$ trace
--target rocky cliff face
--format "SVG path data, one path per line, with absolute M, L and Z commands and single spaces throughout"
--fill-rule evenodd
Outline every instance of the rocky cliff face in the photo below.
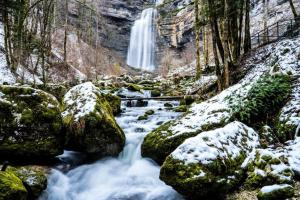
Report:
M 130 37 L 130 32 L 132 24 L 141 12 L 145 4 L 151 2 L 151 0 L 125 0 L 105 0 L 95 1 L 89 0 L 85 1 L 87 6 L 82 6 L 82 3 L 76 0 L 70 0 L 68 7 L 68 17 L 71 24 L 82 31 L 81 36 L 87 40 L 91 36 L 94 43 L 97 41 L 103 46 L 119 52 L 121 56 L 126 57 L 126 55 Z M 63 7 L 64 2 L 60 2 L 60 6 Z M 62 17 L 64 14 L 62 12 Z
M 187 43 L 193 40 L 193 34 L 194 12 L 193 7 L 192 0 L 178 0 L 174 1 L 167 1 L 158 6 L 159 17 L 158 22 L 158 29 L 160 40 L 163 45 L 167 45 L 171 47 L 180 48 L 184 46 Z
M 118 53 L 125 59 L 127 55 L 127 51 L 129 43 L 131 28 L 134 22 L 140 15 L 143 9 L 151 4 L 154 5 L 155 0 L 101 0 L 97 1 L 89 0 L 85 0 L 88 6 L 84 6 L 77 0 L 71 0 L 68 7 L 68 14 L 70 23 L 81 30 L 80 37 L 87 41 L 91 40 L 92 44 L 100 43 L 101 45 Z M 193 0 L 164 0 L 157 7 L 158 12 L 157 27 L 158 34 L 157 41 L 157 55 L 158 63 L 162 63 L 162 59 L 165 57 L 166 51 L 172 50 L 180 61 L 184 60 L 188 53 L 191 58 L 187 62 L 191 62 L 193 58 L 193 47 L 194 36 L 193 32 L 194 16 L 194 11 Z M 269 24 L 276 22 L 281 18 L 292 18 L 292 14 L 287 0 L 269 0 L 268 18 Z M 263 22 L 263 0 L 257 0 L 252 3 L 251 19 L 253 19 L 251 23 L 252 28 L 251 32 L 255 32 L 261 29 Z M 296 9 L 299 9 L 300 3 L 295 2 Z M 63 8 L 64 1 L 60 2 Z M 181 62 L 178 65 L 184 64 Z M 62 16 L 66 14 L 62 13 Z

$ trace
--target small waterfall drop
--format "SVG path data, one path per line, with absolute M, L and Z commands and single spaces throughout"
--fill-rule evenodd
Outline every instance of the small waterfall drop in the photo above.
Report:
M 156 30 L 154 22 L 156 18 L 157 12 L 155 8 L 148 8 L 144 10 L 143 9 L 140 19 L 136 20 L 131 30 L 130 43 L 128 51 L 127 60 L 127 64 L 135 68 L 144 70 L 149 71 L 153 71 L 155 68 L 155 52 Z
M 137 104 L 132 102 L 131 106 L 127 106 L 127 102 L 122 102 L 122 107 L 124 110 L 121 115 L 116 118 L 117 122 L 124 131 L 126 138 L 126 144 L 123 150 L 117 158 L 106 157 L 94 163 L 81 165 L 66 171 L 64 166 L 57 166 L 52 172 L 48 180 L 48 185 L 46 190 L 39 200 L 184 200 L 174 189 L 167 185 L 159 179 L 160 167 L 148 158 L 143 158 L 141 154 L 141 147 L 144 137 L 150 132 L 165 122 L 175 119 L 181 115 L 170 110 L 163 105 L 167 102 L 151 100 L 145 107 L 133 107 Z M 63 155 L 58 157 L 68 165 L 74 163 L 78 163 L 77 159 L 80 159 L 76 152 L 67 152 Z M 153 110 L 154 114 L 149 116 L 147 120 L 138 121 L 138 117 L 144 114 L 148 110 Z M 125 90 L 126 98 L 136 94 Z M 174 101 L 169 101 L 168 103 L 178 106 L 180 102 Z M 143 97 L 149 96 L 149 92 L 143 92 Z

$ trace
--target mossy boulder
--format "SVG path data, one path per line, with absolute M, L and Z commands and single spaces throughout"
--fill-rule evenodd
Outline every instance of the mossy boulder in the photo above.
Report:
M 147 110 L 145 113 L 145 115 L 152 115 L 156 112 L 153 110 Z
M 160 91 L 155 89 L 156 90 L 151 90 L 151 97 L 157 97 L 161 96 L 161 92 Z
M 147 120 L 148 119 L 148 115 L 141 115 L 143 116 L 139 116 L 137 120 L 140 121 Z
M 137 92 L 141 92 L 142 88 L 141 86 L 134 84 L 129 84 L 128 83 L 127 88 L 129 91 Z
M 172 108 L 174 106 L 172 104 L 167 102 L 167 103 L 164 104 L 164 107 L 168 108 Z
M 27 189 L 28 193 L 28 197 L 31 199 L 38 199 L 38 198 L 46 188 L 47 186 L 47 174 L 49 173 L 47 169 L 41 167 L 35 166 L 26 166 L 24 167 L 8 167 L 6 171 L 13 173 L 19 178 L 20 178 Z
M 8 160 L 13 160 L 29 162 L 30 161 L 37 161 L 40 159 L 48 159 L 57 156 L 63 152 L 63 140 L 64 136 L 61 132 L 62 126 L 62 120 L 60 110 L 60 105 L 55 97 L 43 91 L 29 87 L 13 86 L 0 86 L 0 158 Z
M 183 143 L 173 152 L 169 155 L 163 164 L 160 173 L 160 178 L 167 184 L 171 186 L 180 193 L 189 199 L 213 198 L 219 195 L 225 194 L 232 189 L 238 186 L 243 176 L 243 170 L 241 170 L 240 166 L 253 149 L 259 146 L 259 136 L 253 129 L 239 122 L 232 122 L 224 127 L 210 131 L 204 132 L 194 137 L 188 139 Z
M 63 85 L 59 84 L 47 84 L 46 86 L 42 85 L 38 85 L 37 88 L 42 90 L 51 94 L 57 98 L 59 102 L 62 102 L 62 100 L 67 91 L 67 87 Z
M 280 185 L 271 185 L 263 187 L 259 192 L 257 196 L 258 199 L 261 200 L 281 200 L 290 198 L 294 196 L 294 188 L 290 185 L 286 184 L 282 184 Z
M 104 94 L 105 98 L 109 104 L 111 108 L 114 115 L 117 115 L 121 113 L 121 98 L 115 95 L 108 93 L 110 94 Z
M 187 112 L 187 106 L 183 105 L 181 105 L 175 108 L 174 109 L 175 112 Z
M 22 180 L 17 177 L 14 173 L 7 171 L 0 171 L 0 199 L 3 200 L 27 200 L 27 196 L 28 194 L 26 189 L 22 182 Z
M 64 98 L 63 103 L 64 112 L 62 113 L 63 117 L 63 121 L 67 129 L 66 144 L 67 149 L 84 152 L 93 157 L 98 158 L 106 156 L 116 156 L 121 152 L 125 144 L 125 136 L 122 130 L 117 123 L 113 115 L 111 107 L 103 94 L 99 90 L 99 88 L 95 87 L 90 81 L 85 83 L 81 84 L 74 87 L 68 91 Z

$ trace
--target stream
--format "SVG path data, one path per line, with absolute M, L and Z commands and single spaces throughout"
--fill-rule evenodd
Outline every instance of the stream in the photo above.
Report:
M 141 153 L 141 145 L 145 136 L 154 129 L 163 123 L 170 120 L 177 118 L 179 114 L 166 109 L 164 105 L 167 101 L 157 101 L 151 100 L 146 107 L 135 107 L 135 104 L 131 105 L 133 107 L 128 107 L 125 101 L 122 103 L 123 113 L 115 119 L 123 130 L 126 136 L 126 146 L 117 158 L 105 158 L 92 164 L 82 165 L 65 173 L 57 169 L 52 169 L 52 173 L 48 181 L 48 187 L 45 193 L 40 198 L 40 200 L 178 200 L 183 198 L 178 193 L 159 179 L 159 174 L 160 168 L 153 160 L 146 158 L 142 158 Z M 73 152 L 66 152 L 60 157 L 66 160 L 75 161 L 78 155 Z M 150 109 L 155 111 L 154 115 L 149 116 L 148 120 L 140 121 L 136 119 Z M 171 103 L 175 106 L 179 103 L 173 100 Z

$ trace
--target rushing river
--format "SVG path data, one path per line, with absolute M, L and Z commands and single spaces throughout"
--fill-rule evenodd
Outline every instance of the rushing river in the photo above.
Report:
M 147 107 L 126 107 L 126 102 L 123 103 L 124 112 L 117 118 L 117 121 L 124 131 L 126 136 L 126 145 L 123 151 L 118 158 L 106 158 L 92 164 L 83 165 L 64 173 L 57 169 L 53 169 L 48 181 L 48 188 L 40 200 L 175 200 L 182 199 L 174 190 L 159 179 L 159 166 L 151 160 L 146 158 L 142 158 L 141 153 L 141 145 L 145 136 L 154 129 L 164 122 L 174 119 L 180 114 L 168 110 L 163 107 L 165 102 L 155 101 L 149 101 Z M 142 115 L 149 109 L 156 111 L 154 115 L 150 116 L 148 120 L 142 121 L 137 120 L 138 116 Z M 65 160 L 74 160 L 74 153 L 66 152 L 63 156 Z M 177 106 L 178 102 L 169 102 Z

